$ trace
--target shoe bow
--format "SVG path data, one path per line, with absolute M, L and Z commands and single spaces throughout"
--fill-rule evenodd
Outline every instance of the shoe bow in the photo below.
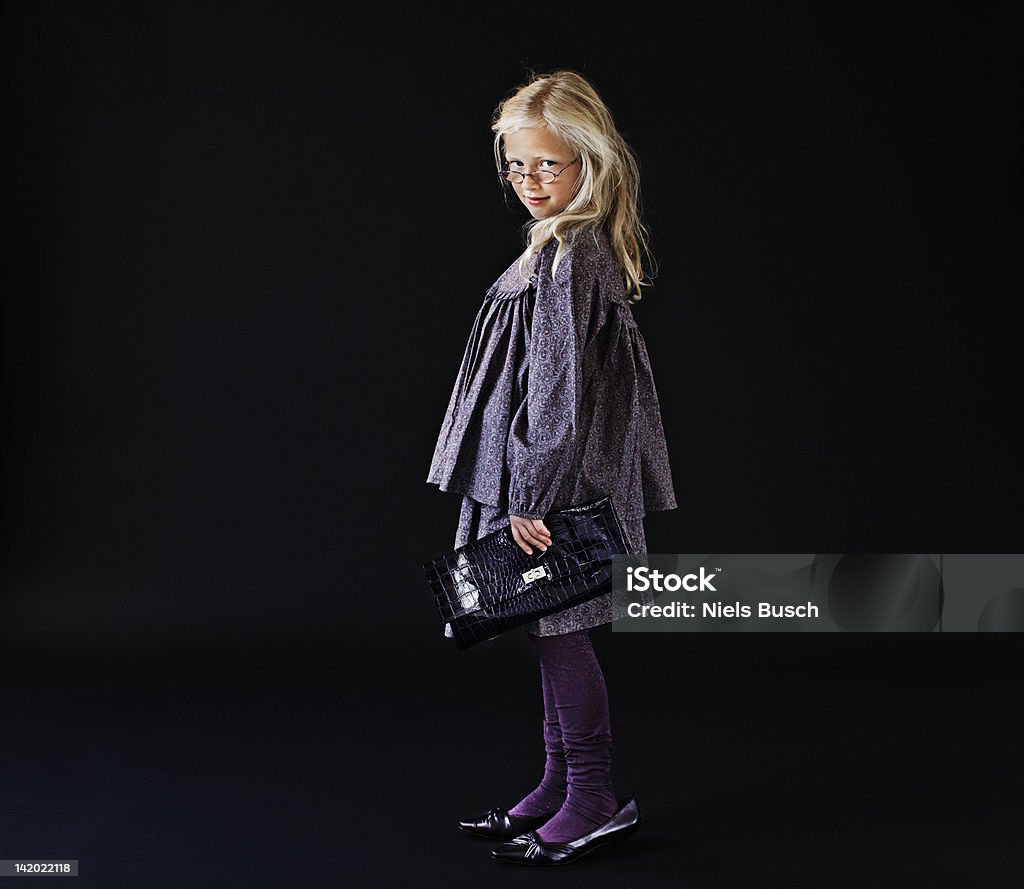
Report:
M 510 842 L 525 847 L 520 856 L 525 859 L 544 858 L 549 858 L 551 853 L 569 853 L 573 851 L 573 847 L 565 843 L 543 842 L 535 831 L 529 831 L 515 838 Z

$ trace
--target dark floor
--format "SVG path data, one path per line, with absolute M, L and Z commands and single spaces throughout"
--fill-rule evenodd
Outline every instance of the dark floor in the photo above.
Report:
M 491 842 L 459 833 L 454 821 L 499 803 L 510 805 L 536 784 L 542 769 L 540 690 L 525 638 L 505 637 L 478 649 L 423 659 L 401 654 L 348 661 L 319 650 L 260 656 L 242 653 L 162 655 L 131 661 L 115 656 L 5 655 L 2 672 L 0 858 L 77 858 L 80 887 L 521 886 L 525 880 L 593 887 L 968 887 L 982 889 L 1020 885 L 1019 841 L 1022 827 L 1019 709 L 1021 676 L 1009 636 L 930 635 L 745 637 L 614 634 L 606 627 L 594 634 L 612 701 L 616 792 L 638 796 L 642 829 L 620 846 L 568 867 L 529 871 L 489 860 Z M 31 886 L 69 885 L 39 876 Z

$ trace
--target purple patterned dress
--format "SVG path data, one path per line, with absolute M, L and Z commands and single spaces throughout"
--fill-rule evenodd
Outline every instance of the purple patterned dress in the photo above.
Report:
M 508 514 L 541 519 L 550 512 L 610 495 L 634 553 L 645 553 L 644 513 L 677 508 L 658 399 L 647 349 L 627 299 L 623 274 L 604 229 L 593 227 L 579 234 L 563 255 L 553 277 L 552 268 L 557 242 L 553 239 L 535 256 L 530 280 L 520 278 L 517 259 L 488 290 L 474 322 L 433 455 L 427 482 L 464 495 L 455 548 L 509 524 Z M 528 631 L 540 636 L 559 635 L 617 620 L 610 593 L 525 625 Z

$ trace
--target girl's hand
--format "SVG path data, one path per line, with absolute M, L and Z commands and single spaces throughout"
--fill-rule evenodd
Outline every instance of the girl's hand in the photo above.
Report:
M 532 554 L 531 543 L 545 552 L 551 543 L 551 534 L 542 520 L 509 515 L 511 531 L 515 540 L 527 554 Z

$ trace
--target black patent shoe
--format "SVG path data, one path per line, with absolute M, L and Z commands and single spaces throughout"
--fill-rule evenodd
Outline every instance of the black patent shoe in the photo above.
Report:
M 503 807 L 494 807 L 484 815 L 459 822 L 459 828 L 466 832 L 492 839 L 505 839 L 512 838 L 541 826 L 553 817 L 558 810 L 535 816 L 511 815 Z
M 640 824 L 640 813 L 635 797 L 619 800 L 620 808 L 607 822 L 581 838 L 568 842 L 542 842 L 533 829 L 492 850 L 492 857 L 496 860 L 507 863 L 534 866 L 547 866 L 568 864 L 595 850 L 619 841 L 634 833 Z

